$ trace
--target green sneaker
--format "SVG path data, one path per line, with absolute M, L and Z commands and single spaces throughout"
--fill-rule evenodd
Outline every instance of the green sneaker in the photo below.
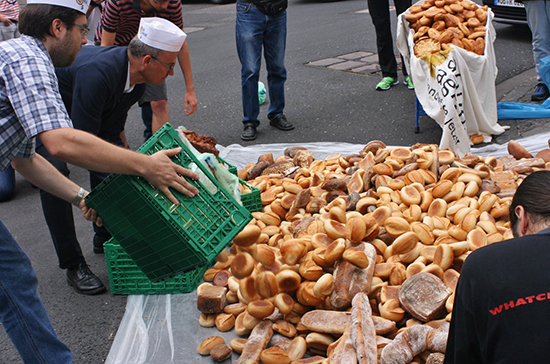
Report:
M 403 84 L 407 86 L 409 90 L 414 90 L 414 85 L 410 77 L 411 76 L 406 76 L 404 82 L 403 80 Z
M 399 82 L 397 78 L 389 77 L 385 77 L 377 84 L 376 89 L 377 90 L 384 91 L 390 89 L 392 85 L 397 85 Z

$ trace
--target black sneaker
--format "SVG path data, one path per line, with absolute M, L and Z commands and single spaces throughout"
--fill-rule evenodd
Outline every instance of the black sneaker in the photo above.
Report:
M 534 101 L 543 101 L 550 97 L 550 92 L 547 86 L 543 83 L 538 83 L 533 94 L 532 93 L 531 100 Z

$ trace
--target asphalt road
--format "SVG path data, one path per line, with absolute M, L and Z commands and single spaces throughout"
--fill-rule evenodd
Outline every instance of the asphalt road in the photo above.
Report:
M 401 84 L 386 92 L 377 92 L 373 89 L 380 78 L 306 66 L 308 62 L 359 51 L 376 52 L 374 30 L 364 0 L 325 2 L 310 0 L 290 0 L 288 15 L 288 37 L 286 63 L 288 71 L 286 116 L 297 126 L 292 132 L 283 132 L 270 127 L 266 122 L 267 105 L 262 107 L 258 140 L 244 143 L 240 140 L 241 126 L 240 69 L 235 47 L 234 32 L 235 4 L 219 5 L 196 1 L 184 4 L 184 16 L 199 107 L 194 115 L 185 118 L 182 105 L 184 85 L 180 71 L 168 81 L 170 100 L 171 122 L 174 126 L 183 125 L 197 132 L 214 136 L 221 145 L 262 143 L 335 141 L 362 144 L 375 139 L 383 140 L 387 145 L 411 145 L 418 142 L 438 143 L 441 135 L 439 125 L 423 117 L 420 134 L 414 134 L 414 93 Z M 63 271 L 57 268 L 57 259 L 43 218 L 37 190 L 18 175 L 15 199 L 0 204 L 0 217 L 31 258 L 39 280 L 39 290 L 57 332 L 73 351 L 75 364 L 101 364 L 106 358 L 125 309 L 126 297 L 108 293 L 90 297 L 77 294 L 67 285 Z M 495 46 L 499 71 L 497 84 L 533 67 L 529 30 L 525 27 L 494 24 L 498 34 Z M 92 254 L 92 226 L 76 214 L 77 231 L 88 263 L 96 274 L 107 284 L 108 279 L 103 255 Z M 139 110 L 136 106 L 131 110 L 126 132 L 132 147 L 137 148 L 142 142 L 142 128 Z M 22 362 L 3 330 L 0 330 L 0 364 L 18 364 Z M 88 187 L 87 173 L 78 168 L 73 168 L 73 180 Z M 265 83 L 265 71 L 261 77 Z

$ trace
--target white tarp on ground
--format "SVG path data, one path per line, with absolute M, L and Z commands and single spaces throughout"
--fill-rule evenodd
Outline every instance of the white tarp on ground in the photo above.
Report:
M 215 329 L 204 328 L 199 325 L 200 312 L 196 308 L 196 291 L 188 294 L 162 295 L 133 295 L 128 297 L 126 310 L 105 364 L 210 364 L 214 361 L 209 357 L 202 357 L 197 352 L 197 348 L 201 341 L 207 337 L 216 335 L 224 338 L 227 343 L 238 336 L 232 331 L 223 333 Z M 218 146 L 222 158 L 241 169 L 247 164 L 256 162 L 259 155 L 272 152 L 275 157 L 281 156 L 287 147 L 297 145 L 305 147 L 312 151 L 317 159 L 323 159 L 330 154 L 339 153 L 346 155 L 359 152 L 365 145 L 341 143 L 303 143 L 299 144 L 263 144 L 245 147 L 236 144 L 225 147 Z M 549 133 L 516 140 L 533 154 L 548 147 Z M 471 151 L 476 155 L 501 157 L 506 154 L 507 146 L 494 144 Z M 221 364 L 233 363 L 239 356 L 234 353 L 232 357 Z
M 489 9 L 487 18 L 484 55 L 481 56 L 458 47 L 450 51 L 443 63 L 438 65 L 433 63 L 429 65 L 426 61 L 415 56 L 413 51 L 414 43 L 413 39 L 414 31 L 409 28 L 409 23 L 404 19 L 408 11 L 399 15 L 398 19 L 397 40 L 397 47 L 404 57 L 407 68 L 415 86 L 415 93 L 425 112 L 441 126 L 443 132 L 440 144 L 441 149 L 449 147 L 456 151 L 461 156 L 470 151 L 470 144 L 469 135 L 476 134 L 484 135 L 486 143 L 491 140 L 490 136 L 502 134 L 506 130 L 497 123 L 497 107 L 495 81 L 497 74 L 496 60 L 493 43 L 496 36 L 492 22 L 493 14 Z

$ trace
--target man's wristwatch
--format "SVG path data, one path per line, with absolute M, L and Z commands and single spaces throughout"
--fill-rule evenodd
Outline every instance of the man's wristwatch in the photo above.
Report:
M 76 206 L 80 203 L 84 196 L 85 190 L 85 189 L 81 187 L 79 191 L 72 202 L 73 205 Z

